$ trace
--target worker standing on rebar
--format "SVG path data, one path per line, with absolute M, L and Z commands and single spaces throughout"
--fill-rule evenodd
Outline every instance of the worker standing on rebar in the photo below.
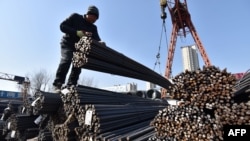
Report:
M 56 77 L 53 83 L 54 88 L 56 93 L 60 91 L 62 86 L 65 82 L 66 77 L 72 62 L 73 54 L 75 50 L 75 44 L 79 41 L 82 36 L 92 36 L 92 38 L 96 40 L 101 42 L 101 40 L 98 33 L 97 27 L 94 23 L 98 20 L 99 16 L 99 11 L 97 7 L 93 5 L 89 6 L 86 14 L 82 15 L 75 13 L 72 14 L 60 24 L 60 29 L 64 34 L 61 41 L 61 59 L 56 73 Z M 72 65 L 71 71 L 67 82 L 67 85 L 77 85 L 77 82 L 79 78 L 79 76 L 81 72 L 81 68 L 77 68 Z

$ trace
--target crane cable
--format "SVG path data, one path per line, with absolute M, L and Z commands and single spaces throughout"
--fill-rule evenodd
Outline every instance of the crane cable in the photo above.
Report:
M 159 65 L 159 71 L 161 75 L 162 73 L 161 74 L 160 61 L 160 55 L 161 47 L 162 37 L 163 31 L 164 31 L 166 39 L 167 51 L 168 49 L 168 43 L 166 29 L 165 21 L 163 18 L 162 28 L 160 37 L 160 41 L 157 54 L 156 56 L 156 60 L 154 64 L 154 69 L 152 70 L 155 70 L 156 65 Z

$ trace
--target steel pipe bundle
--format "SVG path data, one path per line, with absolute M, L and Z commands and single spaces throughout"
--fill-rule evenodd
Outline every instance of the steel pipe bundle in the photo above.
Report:
M 167 89 L 168 87 L 172 85 L 167 79 L 152 70 L 137 62 L 114 50 L 106 46 L 105 46 L 94 40 L 89 37 L 84 37 L 80 39 L 80 40 L 75 46 L 76 50 L 77 50 L 74 54 L 73 59 L 73 63 L 75 67 L 79 67 L 97 71 L 102 72 L 120 75 L 123 76 L 130 77 L 134 78 L 151 82 L 159 85 Z
M 204 67 L 203 70 L 199 70 L 192 72 L 187 71 L 176 76 L 173 80 L 175 84 L 171 89 L 167 90 L 168 95 L 172 98 L 182 101 L 180 105 L 176 106 L 167 106 L 165 109 L 161 110 L 152 122 L 151 125 L 155 127 L 157 134 L 158 139 L 173 140 L 173 139 L 182 140 L 223 140 L 223 125 L 250 125 L 250 104 L 246 103 L 235 103 L 233 98 L 234 94 L 234 88 L 236 81 L 235 77 L 230 73 L 227 72 L 226 69 L 222 70 L 213 66 L 209 67 Z
M 136 96 L 138 96 L 142 98 L 147 98 L 147 91 L 141 90 L 137 91 L 136 92 Z
M 147 98 L 154 99 L 160 99 L 161 97 L 161 92 L 159 90 L 155 89 L 149 89 L 146 94 L 147 94 Z

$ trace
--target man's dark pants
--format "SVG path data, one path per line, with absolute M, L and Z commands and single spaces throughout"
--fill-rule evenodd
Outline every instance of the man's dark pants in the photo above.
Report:
M 74 53 L 75 49 L 76 48 L 65 45 L 61 45 L 61 58 L 59 66 L 56 73 L 56 77 L 53 83 L 54 86 L 58 86 L 61 87 L 61 85 L 65 83 L 65 80 L 68 72 L 71 65 L 73 56 L 73 51 Z M 77 85 L 77 82 L 79 78 L 79 76 L 81 72 L 81 68 L 74 67 L 72 63 L 72 65 L 71 70 L 67 84 L 68 85 Z

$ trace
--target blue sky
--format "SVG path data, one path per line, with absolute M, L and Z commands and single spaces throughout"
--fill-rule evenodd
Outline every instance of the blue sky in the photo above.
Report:
M 24 76 L 29 73 L 42 69 L 46 70 L 50 73 L 54 74 L 58 66 L 60 57 L 60 41 L 63 34 L 59 28 L 60 23 L 73 12 L 85 14 L 88 6 L 93 4 L 99 8 L 100 14 L 100 18 L 96 23 L 102 40 L 111 48 L 152 69 L 153 70 L 160 41 L 160 36 L 162 25 L 162 21 L 160 17 L 161 12 L 159 2 L 159 0 L 63 0 L 24 0 L 20 1 L 14 0 L 1 0 L 0 3 L 0 41 L 1 45 L 0 58 L 0 72 Z M 250 31 L 250 8 L 250 0 L 231 1 L 225 0 L 187 0 L 188 6 L 192 21 L 203 44 L 212 64 L 222 69 L 227 68 L 228 72 L 236 73 L 247 71 L 250 67 L 249 63 L 250 41 L 249 35 Z M 133 82 L 138 83 L 139 89 L 144 89 L 145 82 L 134 79 L 114 75 L 101 73 L 87 70 L 83 70 L 81 76 L 85 77 L 93 78 L 98 87 L 107 87 L 120 84 L 132 83 Z M 172 67 L 173 75 L 181 73 L 182 69 L 181 46 L 190 45 L 195 43 L 190 33 L 186 38 L 178 38 Z M 167 46 L 170 40 L 170 35 L 172 28 L 171 18 L 166 10 L 168 16 L 166 20 L 167 34 L 167 44 L 165 36 L 163 36 L 160 53 L 160 68 L 156 65 L 155 72 L 164 74 L 166 64 L 167 52 Z M 0 80 L 0 90 L 16 90 L 12 82 Z M 202 58 L 200 58 L 200 66 L 204 65 Z

